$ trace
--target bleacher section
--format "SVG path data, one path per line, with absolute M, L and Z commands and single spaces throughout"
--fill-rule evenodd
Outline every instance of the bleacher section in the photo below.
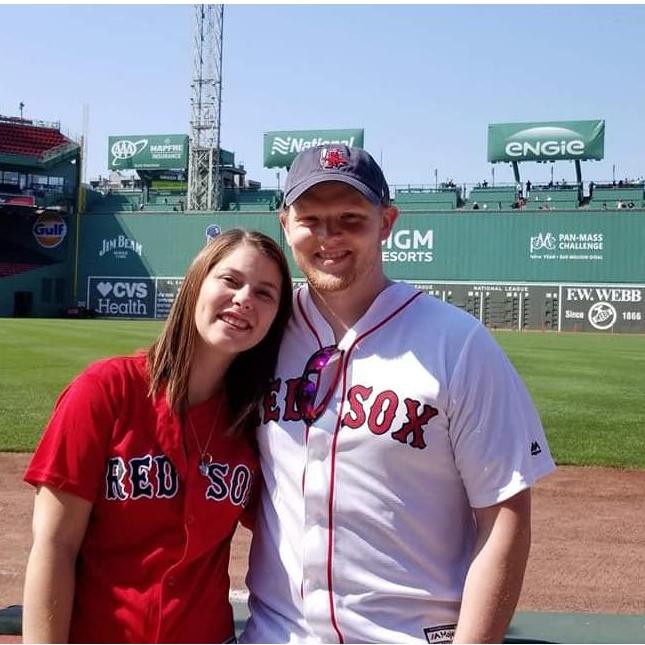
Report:
M 14 157 L 15 162 L 24 165 L 20 160 L 36 160 L 43 165 L 48 165 L 59 162 L 62 157 L 68 153 L 77 153 L 79 146 L 61 133 L 57 128 L 35 125 L 27 121 L 15 120 L 1 120 L 0 125 L 0 155 L 8 157 L 5 161 L 9 161 L 9 157 Z
M 106 194 L 88 190 L 86 212 L 91 214 L 126 212 L 161 213 L 186 212 L 187 198 L 185 194 L 167 194 L 149 193 L 147 201 L 142 190 L 112 191 Z M 281 206 L 282 192 L 275 190 L 265 190 L 259 189 L 239 190 L 225 189 L 222 198 L 222 210 L 250 212 L 273 212 Z
M 143 202 L 143 193 L 140 191 L 130 191 L 126 192 L 111 192 L 104 195 L 93 192 L 91 199 L 88 193 L 86 212 L 91 213 L 99 213 L 128 212 L 139 211 Z M 165 207 L 163 211 L 172 210 L 172 208 Z
M 21 262 L 12 263 L 10 262 L 0 262 L 0 278 L 16 275 L 35 269 L 41 268 L 41 265 Z
M 178 194 L 171 194 L 167 193 L 159 194 L 150 191 L 147 204 L 145 205 L 144 210 L 149 210 L 151 205 L 155 207 L 159 206 L 164 208 L 163 209 L 167 211 L 180 210 L 184 210 L 186 201 L 186 195 L 182 193 Z
M 502 210 L 511 209 L 518 200 L 519 195 L 516 187 L 475 187 L 469 192 L 467 208 L 471 209 L 475 208 L 493 210 Z
M 577 185 L 569 187 L 549 187 L 533 186 L 523 206 L 524 210 L 530 210 L 577 209 L 580 204 L 581 191 Z
M 401 189 L 397 188 L 395 191 L 394 203 L 403 211 L 438 211 L 451 210 L 457 208 L 459 199 L 458 188 L 436 189 L 430 189 L 426 188 L 422 189 L 406 188 Z
M 589 203 L 590 207 L 595 207 L 612 209 L 621 208 L 640 208 L 645 206 L 644 184 L 637 184 L 635 185 L 618 186 L 606 185 L 594 186 Z
M 280 191 L 266 189 L 236 190 L 228 189 L 224 191 L 223 200 L 223 207 L 225 210 L 250 212 L 268 212 L 277 210 L 280 206 L 282 197 Z

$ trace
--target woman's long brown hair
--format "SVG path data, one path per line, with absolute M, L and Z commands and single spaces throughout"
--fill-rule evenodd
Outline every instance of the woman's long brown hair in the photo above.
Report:
M 231 229 L 214 238 L 195 258 L 188 269 L 183 283 L 176 298 L 161 334 L 148 351 L 147 356 L 150 385 L 149 395 L 156 397 L 165 385 L 165 394 L 170 408 L 183 420 L 188 406 L 188 386 L 190 371 L 198 334 L 195 322 L 195 310 L 201 286 L 211 269 L 239 246 L 246 243 L 275 262 L 279 269 L 282 280 L 279 304 L 275 318 L 266 336 L 254 347 L 241 353 L 234 359 L 225 376 L 225 388 L 233 421 L 229 434 L 237 434 L 253 431 L 259 421 L 259 404 L 275 369 L 280 343 L 292 309 L 292 288 L 290 272 L 283 252 L 274 240 L 263 233 L 238 229 Z

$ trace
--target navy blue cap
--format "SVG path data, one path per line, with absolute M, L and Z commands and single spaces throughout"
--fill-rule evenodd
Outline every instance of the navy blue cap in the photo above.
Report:
M 284 207 L 291 206 L 305 191 L 322 182 L 337 181 L 350 185 L 357 190 L 368 200 L 377 206 L 390 201 L 389 189 L 381 168 L 364 149 L 328 143 L 328 145 L 310 148 L 299 153 L 292 163 L 286 179 L 284 193 Z

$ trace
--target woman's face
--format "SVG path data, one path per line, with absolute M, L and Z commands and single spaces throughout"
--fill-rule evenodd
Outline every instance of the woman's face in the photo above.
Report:
M 277 263 L 249 244 L 241 243 L 210 270 L 201 286 L 196 305 L 195 322 L 199 338 L 198 346 L 217 349 L 228 354 L 237 354 L 255 346 L 263 339 L 269 330 L 278 310 L 280 299 L 282 278 Z

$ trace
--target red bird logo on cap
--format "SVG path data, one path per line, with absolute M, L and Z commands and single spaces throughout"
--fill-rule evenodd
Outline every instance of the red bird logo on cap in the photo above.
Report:
M 342 150 L 339 148 L 324 148 L 321 152 L 320 159 L 320 163 L 322 167 L 327 169 L 340 167 L 348 164 L 349 160 Z

